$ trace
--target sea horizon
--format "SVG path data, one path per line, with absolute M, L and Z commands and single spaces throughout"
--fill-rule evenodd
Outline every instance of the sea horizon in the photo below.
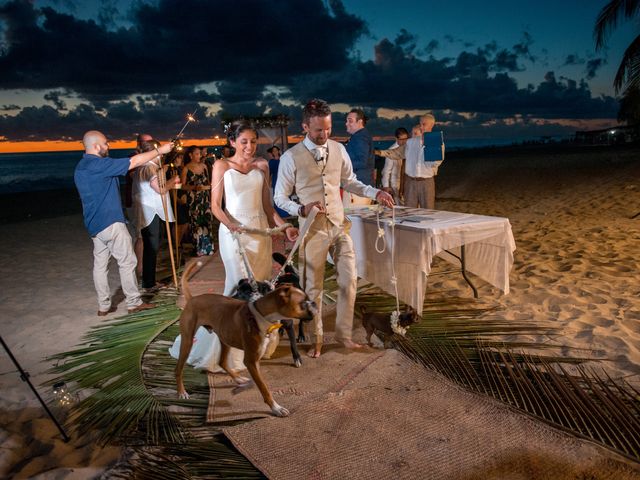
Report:
M 76 150 L 41 152 L 0 153 L 0 195 L 23 192 L 68 189 L 74 188 L 73 175 L 75 167 L 82 155 L 82 149 Z M 508 138 L 473 138 L 445 139 L 446 148 L 448 152 L 489 147 L 512 146 L 542 142 L 541 137 L 510 137 Z M 133 151 L 132 147 L 124 149 L 111 149 L 110 154 L 114 158 L 130 156 Z M 394 140 L 374 140 L 374 148 L 381 149 L 388 148 Z M 220 154 L 221 145 L 201 145 L 208 147 L 213 153 Z M 566 137 L 553 137 L 544 139 L 558 142 L 566 139 Z

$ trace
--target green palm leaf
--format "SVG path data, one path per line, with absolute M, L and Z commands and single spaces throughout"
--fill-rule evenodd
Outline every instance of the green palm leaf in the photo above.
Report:
M 596 50 L 600 50 L 605 46 L 606 40 L 611 33 L 618 25 L 622 18 L 628 19 L 632 19 L 637 16 L 640 11 L 640 0 L 613 0 L 603 7 L 598 16 L 594 29 L 594 34 L 596 45 Z M 632 42 L 626 50 L 624 54 L 614 80 L 614 87 L 617 93 L 626 82 L 628 88 L 640 85 L 640 36 L 637 36 Z
M 60 363 L 53 370 L 60 375 L 48 384 L 63 380 L 90 394 L 72 411 L 69 422 L 76 432 L 99 431 L 101 442 L 124 442 L 136 446 L 134 460 L 112 475 L 122 478 L 176 479 L 181 478 L 263 478 L 260 473 L 220 435 L 219 427 L 204 425 L 208 400 L 207 378 L 190 368 L 185 371 L 186 380 L 192 386 L 192 398 L 180 401 L 175 394 L 174 364 L 167 351 L 179 330 L 176 323 L 180 311 L 175 307 L 175 293 L 162 293 L 159 307 L 150 311 L 117 319 L 95 328 L 88 334 L 85 347 L 54 356 Z M 630 386 L 584 366 L 589 358 L 579 355 L 569 358 L 553 354 L 554 344 L 550 339 L 561 333 L 551 326 L 524 322 L 507 321 L 492 317 L 493 308 L 479 308 L 474 300 L 451 298 L 425 300 L 422 322 L 410 328 L 406 337 L 394 337 L 394 345 L 409 357 L 476 392 L 493 397 L 559 428 L 596 441 L 633 459 L 640 460 L 640 394 Z M 395 299 L 369 284 L 361 282 L 356 302 L 371 311 L 392 312 L 396 306 Z M 325 297 L 330 303 L 336 300 L 337 285 L 333 265 L 326 265 Z

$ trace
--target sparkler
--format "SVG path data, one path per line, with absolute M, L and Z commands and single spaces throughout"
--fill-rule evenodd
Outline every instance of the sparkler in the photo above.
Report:
M 190 122 L 194 122 L 196 121 L 195 117 L 195 113 L 196 113 L 198 109 L 197 106 L 193 113 L 189 114 L 187 114 L 187 121 L 174 139 L 174 141 L 177 145 L 176 148 L 178 151 L 182 150 L 182 147 L 179 140 L 182 134 Z

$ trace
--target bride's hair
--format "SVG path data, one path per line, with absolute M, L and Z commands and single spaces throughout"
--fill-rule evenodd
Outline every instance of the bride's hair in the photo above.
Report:
M 244 119 L 240 119 L 235 121 L 225 127 L 227 138 L 231 141 L 235 141 L 244 132 L 250 130 L 254 132 L 257 139 L 259 135 L 258 131 L 254 125 L 250 122 Z

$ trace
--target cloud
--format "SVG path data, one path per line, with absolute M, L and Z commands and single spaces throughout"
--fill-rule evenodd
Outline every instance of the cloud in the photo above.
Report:
M 44 99 L 51 102 L 59 111 L 63 111 L 67 110 L 66 103 L 60 97 L 66 93 L 62 91 L 51 91 L 43 95 Z
M 374 113 L 377 108 L 437 111 L 454 128 L 478 124 L 478 128 L 534 127 L 527 118 L 616 118 L 618 104 L 612 97 L 593 97 L 586 81 L 548 74 L 536 84 L 520 87 L 512 74 L 523 71 L 529 62 L 542 62 L 533 52 L 534 38 L 526 31 L 519 42 L 510 47 L 491 41 L 478 47 L 447 34 L 442 42 L 465 46 L 456 57 L 434 57 L 441 44 L 432 39 L 422 48 L 419 36 L 402 28 L 393 40 L 382 38 L 375 46 L 373 60 L 363 61 L 353 51 L 359 37 L 370 34 L 364 20 L 348 12 L 340 0 L 297 0 L 216 2 L 205 0 L 136 0 L 125 14 L 117 10 L 115 0 L 104 0 L 94 16 L 84 20 L 58 10 L 57 5 L 37 8 L 33 2 L 14 0 L 0 4 L 0 72 L 0 89 L 41 89 L 52 106 L 28 107 L 16 113 L 13 105 L 5 105 L 0 116 L 0 132 L 11 132 L 11 139 L 79 137 L 88 128 L 102 129 L 113 138 L 130 138 L 134 133 L 147 130 L 161 138 L 171 138 L 183 124 L 185 114 L 198 106 L 199 122 L 188 127 L 192 135 L 210 136 L 218 131 L 221 119 L 242 115 L 289 114 L 297 130 L 301 105 L 311 97 L 321 97 L 333 103 L 361 106 Z M 376 133 L 388 132 L 390 120 L 372 115 L 371 128 Z M 585 79 L 593 79 L 604 60 L 593 59 L 586 62 Z M 584 62 L 576 54 L 567 56 L 565 66 Z M 213 105 L 221 110 L 214 112 L 207 109 Z M 335 132 L 343 131 L 339 121 Z
M 588 81 L 596 77 L 598 71 L 605 63 L 606 65 L 606 60 L 602 58 L 595 58 L 588 61 L 586 67 L 586 77 Z
M 520 88 L 515 79 L 508 74 L 519 69 L 517 60 L 521 57 L 517 52 L 505 49 L 492 42 L 472 52 L 462 51 L 456 59 L 436 59 L 432 57 L 423 60 L 406 54 L 401 45 L 383 38 L 375 47 L 375 60 L 366 62 L 353 63 L 341 71 L 325 73 L 320 81 L 316 76 L 300 77 L 292 88 L 293 98 L 300 99 L 322 97 L 334 103 L 399 109 L 450 110 L 468 112 L 480 112 L 498 116 L 528 114 L 546 118 L 616 118 L 617 102 L 611 97 L 592 98 L 587 82 L 556 78 L 554 72 L 549 72 L 539 84 Z
M 0 106 L 0 111 L 10 111 L 19 110 L 22 108 L 17 105 L 13 104 L 6 105 L 8 104 L 3 104 L 5 105 Z
M 286 84 L 291 75 L 316 73 L 324 69 L 339 69 L 346 65 L 355 40 L 367 31 L 363 20 L 347 12 L 339 0 L 276 1 L 248 0 L 214 3 L 207 0 L 161 0 L 154 4 L 139 3 L 132 8 L 131 27 L 108 31 L 92 19 L 82 20 L 47 7 L 38 10 L 31 2 L 15 0 L 0 6 L 0 18 L 4 21 L 8 50 L 0 59 L 0 88 L 71 88 L 86 99 L 102 101 L 122 98 L 133 93 L 162 93 L 166 88 L 207 83 L 214 81 L 234 81 L 259 74 L 262 84 Z M 101 12 L 103 21 L 110 22 L 106 16 L 111 11 L 108 2 Z M 277 28 L 273 28 L 272 19 L 277 19 Z
M 435 51 L 439 49 L 440 45 L 438 41 L 434 39 L 432 39 L 423 50 L 423 54 L 429 55 L 433 54 Z
M 194 110 L 193 102 L 183 102 L 172 100 L 166 95 L 139 97 L 132 101 L 121 101 L 113 102 L 103 110 L 98 110 L 92 105 L 83 103 L 64 113 L 48 105 L 40 107 L 26 107 L 14 116 L 0 115 L 0 132 L 11 132 L 10 140 L 15 141 L 40 140 L 58 140 L 62 138 L 70 138 L 80 140 L 85 131 L 92 129 L 100 130 L 112 139 L 132 139 L 136 133 L 147 132 L 162 139 L 170 139 L 175 137 L 186 121 L 186 115 Z M 221 121 L 219 116 L 208 111 L 206 106 L 199 105 L 195 123 L 190 123 L 185 133 L 188 137 L 201 138 L 212 137 L 217 133 L 221 133 Z
M 561 66 L 581 65 L 585 63 L 586 61 L 577 54 L 571 54 L 567 55 L 564 62 Z

